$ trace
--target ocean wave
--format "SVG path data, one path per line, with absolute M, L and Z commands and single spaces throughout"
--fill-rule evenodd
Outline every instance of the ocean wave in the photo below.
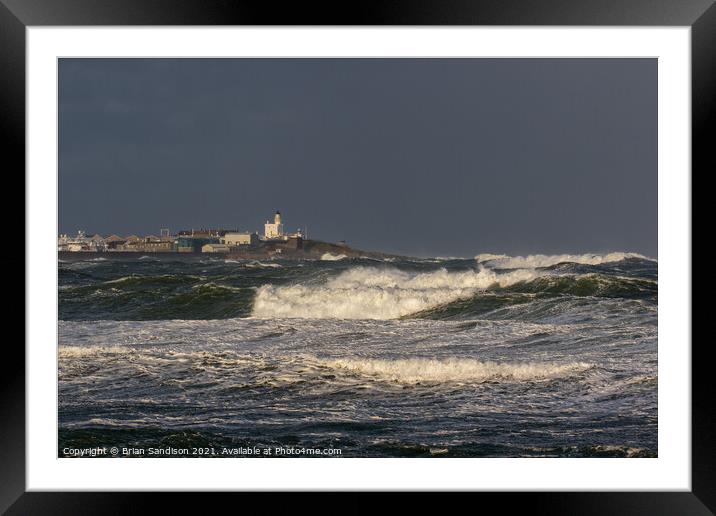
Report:
M 205 279 L 204 277 L 200 276 L 184 274 L 172 274 L 150 275 L 141 275 L 133 274 L 103 282 L 107 284 L 142 285 L 147 284 L 147 285 L 161 283 L 167 284 L 176 283 L 180 284 L 191 283 Z
M 170 319 L 216 319 L 229 317 L 382 320 L 406 318 L 462 320 L 508 316 L 513 313 L 530 320 L 539 320 L 546 311 L 556 315 L 550 304 L 554 298 L 565 298 L 559 309 L 581 312 L 590 297 L 600 304 L 607 298 L 637 301 L 624 309 L 640 312 L 652 310 L 658 301 L 657 263 L 632 260 L 605 266 L 566 264 L 544 268 L 505 268 L 493 266 L 499 255 L 491 255 L 492 262 L 475 263 L 472 259 L 435 263 L 434 259 L 406 260 L 390 263 L 353 259 L 336 262 L 315 260 L 297 261 L 261 259 L 237 260 L 238 265 L 224 262 L 223 255 L 217 264 L 203 265 L 194 260 L 171 262 L 126 261 L 94 262 L 87 261 L 58 264 L 60 318 L 68 320 L 85 319 L 129 320 Z M 542 265 L 551 261 L 530 259 L 532 265 Z M 575 304 L 566 303 L 573 298 L 582 298 Z M 599 259 L 608 259 L 611 255 L 602 255 Z M 552 262 L 564 259 L 564 254 Z
M 611 457 L 615 458 L 650 457 L 657 457 L 656 451 L 648 448 L 623 445 L 587 445 L 583 446 L 556 446 L 550 447 L 528 446 L 524 448 L 524 456 L 549 457 Z
M 426 383 L 444 383 L 448 382 L 465 383 L 481 383 L 491 381 L 529 381 L 553 379 L 575 375 L 593 367 L 592 364 L 581 362 L 560 363 L 538 362 L 504 363 L 471 359 L 447 359 L 441 360 L 416 358 L 391 360 L 377 359 L 365 359 L 359 360 L 347 359 L 326 361 L 325 365 L 334 369 L 373 377 L 387 381 L 407 384 Z
M 542 294 L 561 294 L 584 297 L 590 296 L 595 297 L 619 297 L 633 299 L 651 298 L 655 300 L 658 293 L 658 281 L 650 279 L 634 278 L 590 273 L 588 274 L 576 274 L 548 275 L 538 278 L 531 282 L 508 288 L 511 292 L 516 292 Z
M 347 256 L 343 254 L 324 253 L 319 260 L 324 261 L 337 261 L 342 260 L 347 258 Z
M 102 265 L 103 260 L 82 260 L 78 261 L 65 261 L 58 265 L 61 270 L 79 271 L 78 270 L 94 268 Z
M 245 266 L 248 268 L 281 268 L 282 266 L 281 264 L 273 262 L 269 263 L 267 263 L 259 261 L 254 261 L 247 263 Z
M 353 382 L 358 377 L 364 380 L 374 380 L 406 384 L 430 383 L 434 384 L 451 383 L 468 384 L 490 382 L 513 382 L 547 380 L 573 376 L 593 368 L 593 364 L 579 361 L 563 362 L 537 361 L 521 361 L 503 362 L 456 357 L 446 358 L 340 358 L 330 359 L 300 354 L 267 361 L 266 357 L 226 351 L 215 352 L 206 350 L 184 351 L 164 350 L 163 346 L 138 348 L 113 345 L 68 346 L 59 346 L 59 357 L 62 361 L 79 359 L 112 360 L 118 356 L 132 357 L 127 363 L 118 365 L 126 369 L 126 374 L 155 372 L 179 377 L 175 373 L 188 367 L 218 374 L 216 379 L 234 384 L 236 377 L 222 375 L 232 369 L 239 377 L 250 370 L 255 382 L 284 385 L 312 380 L 319 381 L 326 379 L 327 368 L 336 376 L 336 383 Z M 67 370 L 72 364 L 81 366 L 87 362 L 83 360 L 79 362 L 64 363 L 67 374 L 72 374 L 73 370 Z
M 315 285 L 300 284 L 285 286 L 264 285 L 258 289 L 253 305 L 252 316 L 262 318 L 284 317 L 288 318 L 383 319 L 394 319 L 473 296 L 479 290 L 494 286 L 505 287 L 520 282 L 530 281 L 547 273 L 533 270 L 517 270 L 500 274 L 488 269 L 449 272 L 445 269 L 417 274 L 390 268 L 355 267 L 344 272 L 323 284 Z
M 619 252 L 614 252 L 605 254 L 588 254 L 574 255 L 570 254 L 552 255 L 542 255 L 542 254 L 523 256 L 510 256 L 502 254 L 495 254 L 485 253 L 477 255 L 475 259 L 478 263 L 482 263 L 494 267 L 507 269 L 548 267 L 562 263 L 574 263 L 588 265 L 597 265 L 621 261 L 634 258 L 644 260 L 657 261 L 653 259 L 637 253 Z
M 120 346 L 105 346 L 101 345 L 83 346 L 70 346 L 64 345 L 59 347 L 58 352 L 59 359 L 66 359 L 91 357 L 95 357 L 99 355 L 124 355 L 129 353 L 127 348 Z

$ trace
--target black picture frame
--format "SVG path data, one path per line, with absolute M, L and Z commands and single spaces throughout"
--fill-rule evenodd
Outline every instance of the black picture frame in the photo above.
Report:
M 0 142 L 6 193 L 24 191 L 25 143 L 25 28 L 29 26 L 148 25 L 476 25 L 691 26 L 692 116 L 692 169 L 703 175 L 715 169 L 708 127 L 714 120 L 716 84 L 716 6 L 712 0 L 543 0 L 363 0 L 359 2 L 288 2 L 279 8 L 271 2 L 209 0 L 0 0 Z M 692 345 L 692 491 L 686 492 L 483 493 L 485 497 L 509 499 L 510 504 L 528 504 L 532 513 L 616 514 L 714 514 L 716 510 L 716 428 L 710 379 L 712 364 L 708 359 L 711 338 Z M 148 497 L 160 497 L 165 511 L 173 505 L 189 509 L 185 495 L 136 493 L 53 493 L 25 492 L 25 352 L 18 339 L 7 337 L 3 345 L 4 366 L 0 380 L 0 511 L 9 514 L 122 514 L 139 510 Z M 1 258 L 7 271 L 26 270 L 24 250 Z M 19 208 L 10 202 L 3 202 L 4 220 L 17 224 Z M 14 301 L 15 308 L 5 312 L 6 329 L 25 306 Z

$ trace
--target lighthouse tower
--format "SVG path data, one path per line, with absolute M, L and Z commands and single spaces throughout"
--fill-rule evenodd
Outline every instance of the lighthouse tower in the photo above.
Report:
M 272 239 L 283 238 L 284 232 L 280 211 L 276 211 L 274 217 L 274 221 L 275 222 L 271 223 L 267 220 L 265 224 L 264 239 Z

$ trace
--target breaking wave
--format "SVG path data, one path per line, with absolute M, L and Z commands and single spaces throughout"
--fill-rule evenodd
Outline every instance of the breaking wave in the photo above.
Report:
M 252 261 L 244 265 L 248 268 L 281 268 L 282 266 L 281 264 L 272 262 L 270 263 L 266 263 L 256 260 L 257 261 Z
M 188 352 L 174 351 L 162 351 L 161 346 L 144 348 L 140 352 L 132 347 L 109 345 L 92 345 L 88 346 L 60 346 L 59 351 L 60 360 L 80 360 L 64 368 L 67 375 L 82 374 L 90 358 L 95 366 L 100 360 L 112 360 L 117 356 L 132 357 L 126 364 L 124 374 L 129 376 L 150 371 L 168 373 L 172 376 L 178 377 L 189 361 L 202 371 L 229 369 L 236 371 L 239 376 L 250 370 L 273 385 L 280 386 L 300 382 L 326 380 L 326 368 L 338 376 L 338 382 L 356 379 L 411 384 L 431 384 L 454 383 L 471 384 L 489 382 L 512 382 L 549 380 L 573 376 L 593 368 L 593 364 L 579 361 L 567 362 L 530 361 L 520 362 L 502 362 L 455 357 L 438 359 L 422 358 L 393 359 L 361 358 L 320 359 L 312 355 L 279 357 L 278 363 L 267 362 L 265 358 L 225 351 L 213 352 L 204 350 Z M 235 377 L 223 378 L 228 381 L 235 382 Z
M 591 364 L 582 362 L 562 363 L 534 362 L 512 363 L 485 362 L 473 359 L 448 359 L 444 360 L 415 358 L 392 360 L 373 359 L 355 360 L 348 359 L 329 361 L 325 364 L 332 368 L 362 375 L 372 376 L 382 380 L 407 384 L 456 382 L 463 383 L 479 383 L 491 381 L 530 381 L 560 378 L 577 374 L 591 368 Z
M 280 317 L 290 318 L 381 319 L 394 319 L 473 296 L 477 291 L 493 286 L 505 287 L 521 282 L 530 281 L 546 273 L 532 270 L 517 270 L 501 274 L 489 269 L 471 270 L 460 272 L 449 272 L 445 269 L 423 273 L 411 273 L 395 269 L 382 269 L 366 267 L 358 267 L 347 270 L 323 284 L 315 285 L 300 284 L 285 286 L 264 285 L 258 289 L 254 302 L 252 315 L 259 318 Z
M 142 286 L 149 286 L 159 284 L 181 284 L 192 283 L 204 279 L 200 276 L 192 275 L 185 275 L 166 274 L 150 276 L 134 275 L 124 276 L 103 282 L 106 284 L 118 284 Z
M 511 256 L 486 253 L 477 255 L 475 259 L 478 263 L 482 263 L 492 267 L 509 269 L 520 268 L 529 268 L 548 267 L 562 263 L 574 263 L 588 265 L 597 265 L 621 261 L 634 258 L 643 260 L 656 261 L 652 259 L 637 253 L 615 252 L 604 254 L 589 254 L 573 255 L 569 254 L 555 255 L 542 255 L 542 254 L 523 256 Z
M 342 260 L 347 258 L 347 256 L 343 254 L 324 253 L 321 257 L 321 261 L 337 261 Z
M 614 253 L 607 255 L 577 255 L 510 257 L 503 255 L 479 255 L 477 260 L 401 260 L 389 264 L 366 259 L 344 259 L 340 261 L 241 260 L 227 264 L 221 257 L 209 263 L 194 261 L 158 262 L 144 260 L 59 263 L 61 320 L 115 320 L 263 318 L 352 319 L 397 319 L 401 318 L 464 319 L 480 316 L 501 317 L 497 313 L 524 304 L 530 305 L 519 309 L 521 316 L 539 318 L 556 297 L 571 303 L 563 305 L 568 311 L 587 302 L 587 297 L 633 300 L 638 302 L 635 308 L 651 310 L 658 301 L 657 261 L 639 260 L 633 253 Z M 619 258 L 626 260 L 612 265 L 591 265 L 572 263 L 543 267 L 568 259 L 578 261 L 605 262 Z M 523 263 L 536 267 L 510 268 Z

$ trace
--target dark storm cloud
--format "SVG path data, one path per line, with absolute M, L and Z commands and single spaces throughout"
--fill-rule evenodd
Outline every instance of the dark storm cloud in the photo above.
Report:
M 278 208 L 290 230 L 307 226 L 312 237 L 332 241 L 344 239 L 356 247 L 421 255 L 473 255 L 478 252 L 543 253 L 624 250 L 657 255 L 657 61 L 653 59 L 225 59 L 189 60 L 61 59 L 59 93 L 60 111 L 59 206 L 60 232 L 158 233 L 160 228 L 225 227 L 256 230 Z

